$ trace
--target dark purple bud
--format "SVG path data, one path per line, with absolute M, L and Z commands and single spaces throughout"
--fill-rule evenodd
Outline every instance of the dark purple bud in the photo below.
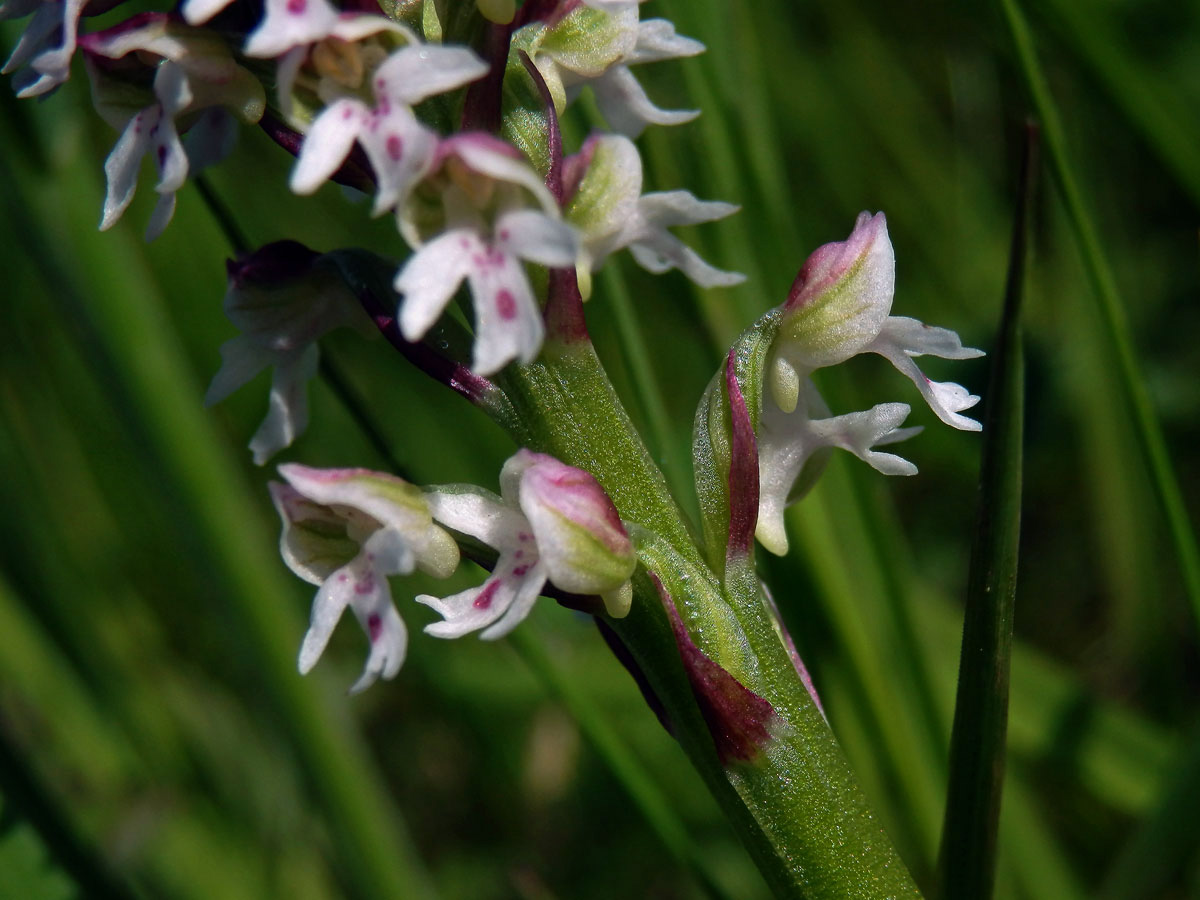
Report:
M 235 260 L 227 260 L 226 265 L 230 287 L 239 290 L 254 287 L 268 288 L 278 286 L 305 276 L 310 272 L 312 263 L 321 255 L 297 241 L 285 240 L 266 245 Z
M 651 575 L 670 620 L 681 658 L 694 696 L 711 735 L 719 758 L 724 766 L 739 762 L 753 762 L 772 738 L 771 729 L 777 715 L 769 702 L 745 687 L 728 671 L 704 654 L 691 638 L 670 596 L 656 575 L 651 571 Z

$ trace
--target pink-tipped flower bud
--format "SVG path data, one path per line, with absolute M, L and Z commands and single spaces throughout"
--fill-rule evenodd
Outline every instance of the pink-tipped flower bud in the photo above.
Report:
M 802 380 L 815 369 L 840 363 L 864 350 L 878 336 L 891 310 L 895 281 L 895 259 L 883 213 L 861 213 L 849 238 L 818 247 L 803 265 L 785 303 L 771 376 L 774 398 L 786 412 L 795 408 Z
M 601 595 L 614 615 L 627 610 L 631 595 L 629 580 L 636 566 L 637 558 L 629 537 L 611 500 L 592 475 L 585 471 L 565 464 L 550 456 L 522 449 L 507 462 L 501 474 L 502 490 L 506 496 L 515 496 L 533 531 L 540 557 L 545 564 L 550 581 L 560 588 L 573 593 Z

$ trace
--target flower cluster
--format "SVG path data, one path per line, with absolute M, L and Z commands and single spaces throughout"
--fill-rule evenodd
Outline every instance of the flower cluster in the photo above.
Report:
M 490 376 L 511 362 L 533 362 L 545 337 L 542 306 L 529 267 L 578 270 L 586 296 L 592 270 L 614 251 L 628 246 L 639 263 L 657 273 L 674 267 L 704 286 L 735 284 L 741 277 L 712 268 L 665 230 L 670 226 L 710 221 L 734 211 L 728 204 L 700 202 L 686 192 L 641 195 L 641 157 L 626 137 L 596 135 L 568 161 L 546 144 L 559 116 L 587 85 L 613 129 L 634 136 L 648 124 L 679 124 L 699 113 L 662 111 L 648 99 L 629 67 L 699 54 L 704 48 L 661 19 L 642 20 L 635 0 L 531 0 L 518 10 L 514 3 L 363 4 L 340 8 L 327 0 L 267 0 L 255 24 L 247 0 L 185 0 L 178 13 L 140 13 L 104 30 L 77 36 L 83 0 L 8 1 L 0 17 L 34 16 L 4 70 L 21 70 L 15 85 L 22 96 L 46 93 L 67 79 L 77 46 L 85 58 L 98 111 L 122 133 L 105 166 L 109 186 L 100 227 L 114 226 L 133 199 L 141 161 L 148 155 L 157 167 L 159 201 L 146 228 L 147 239 L 159 235 L 173 216 L 176 195 L 190 175 L 229 152 L 233 117 L 261 126 L 297 156 L 289 183 L 293 192 L 309 195 L 330 179 L 373 193 L 372 214 L 392 213 L 411 254 L 396 273 L 397 319 L 405 340 L 419 342 L 442 317 L 463 282 L 471 290 L 474 345 L 468 367 L 477 375 Z M 313 358 L 298 351 L 291 326 L 271 337 L 255 322 L 253 335 L 226 348 L 274 343 L 296 349 L 292 364 L 275 367 L 295 393 L 295 370 Z M 295 437 L 304 417 L 293 413 L 290 426 L 255 436 L 255 456 L 261 461 Z M 210 391 L 210 400 L 226 395 L 235 379 L 228 359 Z M 553 172 L 570 169 L 570 191 L 558 197 L 546 186 Z M 543 109 L 522 107 L 514 94 L 547 96 Z M 508 39 L 478 41 L 480 24 Z M 498 123 L 506 139 L 477 127 L 480 122 Z M 277 382 L 271 404 L 278 409 L 283 391 Z M 472 46 L 454 44 L 455 37 L 475 40 Z M 236 22 L 254 23 L 239 35 Z
M 895 258 L 884 215 L 863 212 L 847 241 L 827 244 L 815 250 L 802 267 L 783 306 L 778 334 L 771 347 L 758 441 L 760 488 L 756 536 L 766 549 L 782 556 L 789 547 L 783 521 L 784 509 L 814 483 L 822 452 L 835 447 L 848 450 L 884 474 L 913 475 L 917 467 L 897 455 L 873 449 L 904 440 L 920 431 L 920 427 L 900 428 L 911 409 L 906 403 L 883 403 L 866 410 L 833 417 L 809 377 L 817 369 L 835 365 L 864 352 L 882 355 L 914 383 L 938 418 L 957 429 L 978 431 L 980 423 L 960 414 L 980 400 L 956 383 L 937 383 L 925 377 L 913 359 L 925 354 L 954 360 L 981 357 L 982 351 L 964 347 L 955 332 L 925 325 L 915 319 L 890 315 L 895 284 Z
M 501 638 L 528 616 L 547 583 L 567 593 L 601 596 L 608 613 L 618 618 L 629 611 L 636 558 L 627 533 L 610 499 L 590 474 L 545 455 L 522 449 L 507 461 L 501 473 L 501 496 L 465 484 L 422 489 L 391 475 L 359 469 L 315 469 L 293 463 L 278 467 L 286 482 L 271 482 L 271 494 L 284 526 L 280 548 L 286 564 L 300 577 L 320 586 L 298 660 L 301 673 L 307 673 L 321 656 L 342 613 L 350 606 L 368 637 L 370 649 L 366 667 L 351 691 L 363 690 L 379 677 L 394 678 L 405 657 L 408 631 L 393 604 L 387 578 L 419 570 L 440 579 L 453 574 L 461 556 L 451 531 L 473 538 L 498 552 L 491 574 L 482 585 L 444 598 L 423 595 L 417 598 L 444 618 L 425 629 L 431 635 L 452 639 L 478 630 L 485 639 Z
M 661 19 L 642 19 L 639 0 L 443 0 L 428 2 L 356 0 L 184 0 L 177 12 L 141 12 L 100 31 L 80 32 L 84 0 L 6 0 L 0 18 L 33 16 L 6 65 L 21 96 L 43 95 L 66 81 L 77 49 L 85 62 L 97 111 L 121 133 L 105 164 L 108 185 L 100 228 L 113 227 L 133 201 L 142 164 L 148 156 L 157 172 L 148 239 L 167 227 L 186 179 L 228 155 L 239 123 L 260 127 L 295 158 L 287 182 L 294 194 L 311 195 L 333 181 L 396 225 L 395 260 L 352 248 L 317 252 L 290 240 L 276 241 L 229 262 L 225 310 L 239 333 L 225 343 L 206 401 L 215 404 L 268 368 L 272 375 L 268 414 L 249 444 L 259 465 L 293 443 L 308 423 L 307 382 L 318 372 L 318 341 L 337 328 L 379 333 L 412 363 L 492 415 L 522 445 L 555 450 L 599 473 L 620 499 L 656 491 L 662 517 L 631 517 L 639 549 L 666 539 L 648 527 L 680 513 L 592 354 L 584 313 L 593 273 L 622 249 L 651 274 L 675 270 L 705 289 L 736 285 L 744 276 L 711 266 L 670 229 L 723 219 L 738 208 L 681 190 L 647 192 L 636 138 L 647 126 L 684 124 L 699 113 L 656 107 L 633 74 L 642 64 L 694 56 L 705 48 Z M 760 616 L 765 608 L 758 576 L 737 579 L 756 538 L 772 553 L 787 550 L 783 509 L 808 489 L 830 449 L 841 446 L 887 474 L 913 474 L 915 466 L 882 448 L 912 435 L 904 402 L 833 416 L 810 379 L 813 372 L 866 352 L 882 355 L 913 382 L 936 414 L 952 427 L 974 431 L 980 425 L 961 414 L 979 399 L 957 384 L 931 382 L 913 360 L 924 354 L 960 360 L 978 355 L 949 331 L 890 315 L 896 270 L 884 216 L 861 214 L 849 239 L 818 248 L 805 263 L 785 303 L 746 333 L 762 342 L 751 354 L 732 351 L 697 415 L 696 470 L 708 548 L 710 572 L 692 575 L 651 570 L 640 584 L 656 583 L 686 659 L 734 706 L 756 696 L 730 673 L 749 679 L 758 666 L 730 608 L 739 600 Z M 283 464 L 269 491 L 284 524 L 281 551 L 289 568 L 319 587 L 298 662 L 303 673 L 316 665 L 345 609 L 353 610 L 371 646 L 357 690 L 397 674 L 409 637 L 387 579 L 414 573 L 449 578 L 465 554 L 491 570 L 481 585 L 446 595 L 415 597 L 441 617 L 425 629 L 432 636 L 498 638 L 512 631 L 545 592 L 615 620 L 630 612 L 639 554 L 618 509 L 592 473 L 531 449 L 521 449 L 503 465 L 499 495 L 471 485 L 418 487 L 388 473 Z M 565 149 L 559 121 L 586 87 L 609 128 Z M 604 443 L 619 436 L 631 486 L 617 492 Z M 757 366 L 747 398 L 735 370 L 748 358 Z M 673 559 L 693 564 L 697 547 L 675 547 Z M 122 0 L 92 0 L 87 12 L 110 10 Z M 691 532 L 680 520 L 671 540 L 689 542 Z M 774 732 L 753 728 L 755 750 Z

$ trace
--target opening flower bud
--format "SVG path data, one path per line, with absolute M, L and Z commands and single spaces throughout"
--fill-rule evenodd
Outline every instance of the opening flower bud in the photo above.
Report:
M 890 312 L 895 284 L 895 260 L 884 213 L 859 215 L 852 233 L 845 241 L 826 244 L 812 253 L 799 272 L 785 304 L 779 339 L 785 361 L 795 369 L 810 370 L 839 363 L 862 351 L 879 333 Z
M 545 455 L 522 449 L 508 461 L 501 476 L 502 486 L 517 480 L 520 507 L 532 526 L 540 556 L 547 568 L 550 580 L 563 590 L 583 594 L 613 594 L 617 607 L 623 604 L 617 593 L 634 573 L 636 554 L 613 503 L 591 474 Z

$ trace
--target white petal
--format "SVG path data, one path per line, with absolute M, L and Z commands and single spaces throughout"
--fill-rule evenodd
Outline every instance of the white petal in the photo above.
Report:
M 491 577 L 479 587 L 469 589 L 444 598 L 438 598 L 431 595 L 417 595 L 417 602 L 427 605 L 443 617 L 443 621 L 428 624 L 424 630 L 432 636 L 450 639 L 457 638 L 487 626 L 500 617 L 511 603 L 515 595 L 516 585 L 501 578 Z
M 64 3 L 53 2 L 49 5 L 60 11 L 61 43 L 56 48 L 47 50 L 34 58 L 30 67 L 40 75 L 36 88 L 24 88 L 23 96 L 30 96 L 41 94 L 66 81 L 69 76 L 70 64 L 76 50 L 78 22 L 85 0 L 68 0 Z
M 471 486 L 456 486 L 431 490 L 426 495 L 431 514 L 436 521 L 455 531 L 471 536 L 498 550 L 523 549 L 524 544 L 532 540 L 532 533 L 528 522 L 521 513 L 490 492 Z
M 318 346 L 314 344 L 307 347 L 297 358 L 276 365 L 269 400 L 268 414 L 249 444 L 255 463 L 261 465 L 277 452 L 290 445 L 308 425 L 307 383 L 316 374 L 319 358 Z
M 307 674 L 320 658 L 342 614 L 353 598 L 364 572 L 364 561 L 360 556 L 331 574 L 321 586 L 314 600 L 310 615 L 310 625 L 303 640 L 298 661 L 298 667 L 301 674 Z M 376 580 L 371 572 L 372 585 Z
M 190 25 L 198 25 L 208 21 L 230 4 L 233 0 L 184 0 L 181 11 L 186 22 Z
M 403 47 L 391 54 L 376 70 L 374 87 L 377 97 L 386 98 L 401 104 L 414 105 L 429 97 L 455 89 L 483 77 L 488 72 L 488 65 L 468 48 L 421 44 Z
M 654 273 L 661 273 L 676 267 L 691 280 L 702 287 L 732 286 L 746 281 L 744 274 L 717 269 L 709 264 L 672 234 L 664 230 L 657 230 L 649 233 L 630 246 L 630 252 L 641 266 Z
M 384 579 L 382 590 L 365 599 L 356 595 L 352 603 L 352 608 L 370 642 L 370 651 L 362 675 L 350 689 L 349 694 L 357 694 L 370 686 L 381 676 L 390 681 L 399 671 L 406 656 L 407 642 L 407 628 L 396 610 Z
M 411 573 L 415 567 L 415 555 L 408 534 L 398 528 L 386 527 L 375 531 L 364 544 L 362 552 L 366 559 L 377 572 L 384 576 Z
M 912 429 L 898 429 L 910 411 L 910 407 L 903 403 L 876 404 L 871 410 L 851 413 L 831 418 L 815 420 L 808 423 L 809 431 L 818 442 L 848 450 L 885 475 L 916 475 L 916 465 L 894 454 L 877 452 L 870 448 L 882 443 L 894 443 L 912 434 Z
M 243 52 L 246 56 L 265 58 L 280 56 L 296 46 L 318 42 L 330 35 L 338 21 L 338 11 L 325 0 L 266 0 L 266 15 L 255 31 L 250 34 Z
M 303 130 L 304 122 L 293 121 L 293 93 L 297 77 L 300 69 L 308 55 L 309 47 L 301 46 L 290 50 L 278 59 L 276 67 L 276 94 L 281 112 L 285 120 Z M 293 191 L 299 192 L 293 187 Z
M 534 210 L 524 209 L 505 213 L 497 219 L 494 230 L 497 250 L 549 267 L 565 267 L 573 265 L 579 250 L 578 234 L 572 227 L 557 219 Z
M 222 365 L 211 381 L 204 399 L 204 405 L 211 406 L 220 402 L 248 382 L 268 365 L 273 365 L 278 359 L 278 354 L 263 348 L 261 344 L 246 335 L 239 335 L 222 344 L 219 351 L 222 358 Z
M 299 654 L 298 666 L 301 674 L 306 674 L 318 661 L 346 607 L 351 607 L 368 637 L 371 649 L 362 675 L 351 689 L 351 693 L 357 693 L 372 684 L 381 673 L 386 678 L 394 677 L 403 662 L 407 644 L 407 631 L 394 607 L 386 575 L 371 562 L 369 541 L 360 554 L 349 563 L 331 574 L 322 585 L 314 601 L 308 629 Z
M 819 446 L 807 429 L 808 413 L 806 404 L 801 404 L 794 412 L 786 413 L 772 403 L 764 403 L 758 437 L 759 465 L 759 505 L 756 537 L 767 550 L 777 555 L 786 555 L 788 545 L 783 512 L 789 504 L 793 488 L 807 461 Z
M 481 375 L 491 375 L 516 358 L 527 364 L 535 359 L 540 349 L 544 334 L 543 319 L 522 266 L 516 258 L 494 249 L 488 249 L 482 257 L 474 258 L 467 275 L 472 292 L 475 324 L 472 370 Z M 573 253 L 567 261 L 573 261 Z
M 171 118 L 165 116 L 161 120 L 153 139 L 152 151 L 159 170 L 159 180 L 155 188 L 159 193 L 166 194 L 173 193 L 181 188 L 186 181 L 188 173 L 188 158 Z
M 546 581 L 546 575 L 530 542 L 526 550 L 502 554 L 493 573 L 481 586 L 441 599 L 427 595 L 418 596 L 417 601 L 429 606 L 443 616 L 443 621 L 426 626 L 425 632 L 436 637 L 455 638 L 484 628 L 483 639 L 495 639 L 507 633 L 528 615 Z
M 61 23 L 62 4 L 57 2 L 44 2 L 37 5 L 36 11 L 20 36 L 12 52 L 2 68 L 0 74 L 9 74 L 29 61 L 56 32 Z
M 980 398 L 956 383 L 937 383 L 927 378 L 913 360 L 911 356 L 925 353 L 950 354 L 952 358 L 968 358 L 958 354 L 979 355 L 979 351 L 961 347 L 955 334 L 941 329 L 928 329 L 928 332 L 914 333 L 911 325 L 915 320 L 902 320 L 898 326 L 890 324 L 901 317 L 889 317 L 881 334 L 864 349 L 882 355 L 915 384 L 933 411 L 945 423 L 960 430 L 979 431 L 983 427 L 978 421 L 958 414 L 976 405 Z M 934 332 L 926 341 L 916 341 L 916 347 L 910 352 L 905 345 L 895 343 L 895 337 L 908 338 L 911 346 L 913 337 L 919 337 Z M 945 334 L 953 335 L 953 342 L 946 338 Z
M 174 192 L 161 193 L 160 189 L 160 195 L 148 222 L 143 238 L 148 242 L 155 240 L 165 229 L 172 218 L 176 205 L 176 196 Z
M 169 60 L 162 63 L 156 71 L 154 81 L 154 91 L 163 109 L 164 117 L 172 121 L 172 127 L 174 127 L 173 118 L 192 103 L 194 95 L 188 80 L 187 70 L 180 64 Z
M 885 321 L 881 330 L 881 338 L 901 348 L 910 356 L 930 355 L 948 359 L 967 359 L 985 356 L 984 351 L 963 346 L 957 333 L 948 329 L 927 325 L 914 318 L 895 316 L 889 316 Z
M 473 256 L 480 256 L 488 251 L 476 233 L 468 229 L 456 229 L 447 232 L 418 249 L 399 271 L 394 284 L 396 290 L 403 295 L 399 313 L 400 326 L 405 339 L 411 341 L 419 340 L 436 321 L 470 269 Z
M 625 60 L 626 64 L 635 64 L 695 56 L 705 51 L 705 45 L 699 41 L 677 34 L 673 23 L 664 19 L 650 19 L 639 23 L 637 41 L 634 51 Z
M 456 154 L 470 169 L 495 179 L 519 185 L 532 193 L 539 204 L 548 215 L 558 215 L 558 205 L 542 178 L 513 146 L 490 135 L 479 133 L 463 133 L 448 139 L 442 143 L 443 152 Z
M 366 38 L 386 31 L 403 36 L 408 43 L 415 44 L 419 42 L 418 36 L 410 29 L 380 14 L 368 13 L 355 13 L 343 11 L 329 35 L 348 43 L 356 43 Z
M 134 196 L 141 161 L 152 139 L 150 130 L 158 124 L 161 117 L 161 107 L 156 104 L 139 112 L 131 119 L 106 160 L 107 191 L 99 230 L 107 230 L 118 220 Z
M 695 224 L 719 220 L 736 212 L 741 208 L 737 205 L 719 201 L 701 201 L 688 191 L 679 190 L 664 192 L 655 192 L 643 195 L 638 202 L 638 213 L 650 226 L 669 227 Z
M 687 110 L 669 111 L 660 109 L 652 103 L 633 75 L 625 65 L 613 67 L 591 83 L 598 106 L 605 119 L 614 130 L 633 138 L 638 137 L 647 124 L 675 125 L 691 121 L 699 115 L 699 110 Z
M 492 624 L 481 632 L 480 637 L 484 640 L 496 640 L 508 634 L 529 615 L 546 582 L 546 573 L 541 563 L 536 563 L 525 575 L 521 576 L 514 597 L 502 616 Z
M 370 114 L 368 108 L 358 100 L 344 99 L 331 104 L 314 120 L 304 140 L 289 182 L 290 189 L 297 194 L 309 194 L 315 192 L 344 162 L 361 130 L 364 118 Z
M 378 188 L 372 214 L 377 215 L 403 202 L 414 184 L 430 170 L 437 147 L 437 135 L 421 125 L 407 106 L 393 106 L 387 115 L 373 115 L 369 125 L 361 131 L 359 139 L 376 174 Z

